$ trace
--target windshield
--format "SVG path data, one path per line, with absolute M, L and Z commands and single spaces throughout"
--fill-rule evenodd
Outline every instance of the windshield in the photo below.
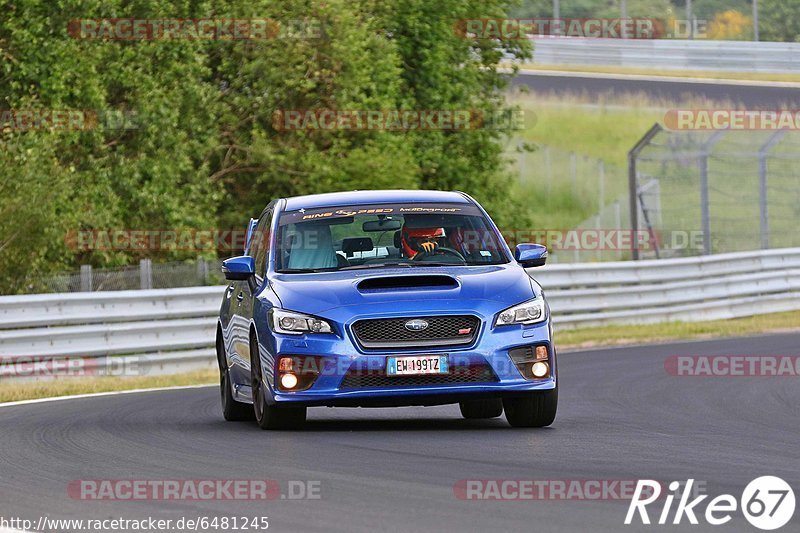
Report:
M 434 266 L 460 265 L 466 266 L 508 263 L 507 255 L 485 216 L 474 205 L 438 203 L 434 204 L 381 204 L 369 206 L 335 207 L 284 212 L 280 217 L 276 263 L 278 272 L 302 272 L 395 267 Z

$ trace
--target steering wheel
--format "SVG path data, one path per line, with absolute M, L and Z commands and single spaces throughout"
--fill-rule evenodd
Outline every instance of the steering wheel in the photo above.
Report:
M 414 256 L 412 260 L 415 261 L 420 261 L 424 258 L 432 257 L 438 255 L 445 255 L 452 256 L 456 258 L 465 263 L 467 262 L 464 256 L 456 250 L 448 247 L 441 247 L 441 246 L 429 251 L 421 251 Z

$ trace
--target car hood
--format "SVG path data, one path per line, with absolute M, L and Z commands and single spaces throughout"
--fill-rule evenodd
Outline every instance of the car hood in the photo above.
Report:
M 515 263 L 505 265 L 475 266 L 392 268 L 318 273 L 288 274 L 275 273 L 270 275 L 270 285 L 285 309 L 314 314 L 342 306 L 376 306 L 383 307 L 396 303 L 401 306 L 406 302 L 430 301 L 432 306 L 441 308 L 444 300 L 455 301 L 475 300 L 492 301 L 510 305 L 531 299 L 535 296 L 534 286 L 538 288 L 522 267 Z

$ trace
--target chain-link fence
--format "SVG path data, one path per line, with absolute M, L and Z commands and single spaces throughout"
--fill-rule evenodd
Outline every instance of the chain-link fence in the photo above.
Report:
M 602 236 L 630 227 L 630 221 L 627 196 L 627 170 L 606 161 L 541 144 L 530 151 L 521 140 L 514 140 L 511 144 L 514 149 L 512 160 L 525 194 L 531 191 L 525 187 L 534 187 L 542 194 L 530 197 L 532 207 L 547 213 L 546 223 L 539 223 L 537 228 L 530 228 L 528 234 L 539 238 L 540 243 L 548 245 L 551 262 L 580 262 L 630 259 L 632 250 L 602 242 Z
M 532 152 L 523 150 L 518 140 L 514 162 L 521 184 L 534 184 L 545 195 L 530 199 L 561 223 L 533 229 L 530 235 L 543 236 L 542 242 L 549 246 L 553 262 L 579 262 L 678 257 L 751 250 L 800 246 L 800 234 L 794 229 L 800 218 L 800 133 L 794 130 L 697 130 L 673 131 L 656 124 L 631 151 L 628 170 L 599 160 L 541 145 Z M 547 203 L 560 195 L 568 195 L 585 215 L 581 220 L 559 218 L 559 203 Z
M 770 130 L 668 131 L 656 125 L 632 152 L 632 168 L 636 181 L 631 183 L 638 207 L 637 228 L 652 231 L 658 248 L 643 256 L 669 257 L 800 246 L 800 236 L 795 229 L 800 216 L 800 136 L 796 131 Z
M 568 190 L 575 196 L 591 204 L 604 207 L 615 198 L 627 192 L 625 170 L 610 164 L 603 160 L 545 145 L 538 146 L 526 151 L 524 141 L 517 140 L 513 142 L 516 147 L 515 161 L 521 184 L 536 184 L 551 193 L 557 190 Z
M 79 271 L 59 274 L 29 280 L 25 285 L 25 293 L 36 293 L 80 292 L 170 288 L 215 285 L 224 284 L 220 260 L 207 260 L 200 258 L 194 261 L 155 263 L 145 258 L 136 265 L 117 268 L 97 269 L 84 264 Z

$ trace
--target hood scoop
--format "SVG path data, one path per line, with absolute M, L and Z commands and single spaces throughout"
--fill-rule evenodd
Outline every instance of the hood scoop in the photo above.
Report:
M 415 275 L 411 276 L 397 276 L 369 278 L 362 281 L 357 284 L 357 288 L 361 293 L 391 291 L 414 290 L 444 290 L 457 288 L 459 284 L 453 277 L 445 275 Z

